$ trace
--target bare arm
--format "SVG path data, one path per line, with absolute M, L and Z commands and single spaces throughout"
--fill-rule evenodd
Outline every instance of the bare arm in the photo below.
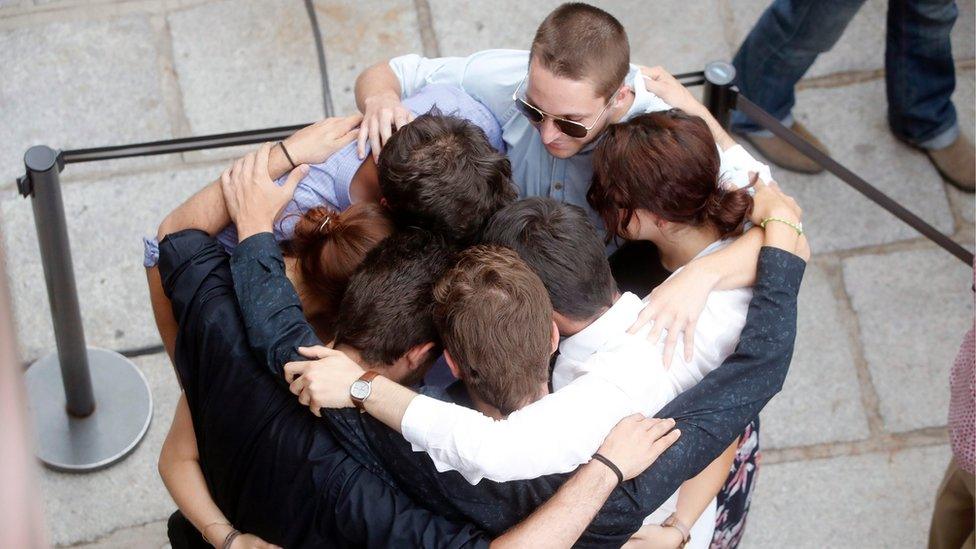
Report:
M 206 540 L 212 544 L 219 543 L 232 528 L 226 517 L 213 500 L 211 496 L 199 464 L 199 458 L 195 435 L 186 398 L 182 394 L 176 408 L 172 424 L 162 447 L 158 463 L 158 470 L 167 489 L 183 515 L 201 532 Z
M 365 158 L 367 141 L 369 143 L 374 160 L 378 161 L 379 152 L 391 135 L 394 128 L 398 128 L 410 122 L 414 117 L 413 113 L 403 106 L 401 99 L 402 87 L 399 80 L 387 61 L 382 61 L 366 69 L 357 79 L 355 86 L 355 93 L 357 106 L 363 114 L 363 122 L 359 130 L 357 142 L 359 158 Z
M 594 518 L 618 483 L 618 478 L 608 465 L 593 460 L 580 467 L 570 480 L 565 483 L 553 497 L 519 524 L 491 543 L 492 548 L 522 547 L 571 547 Z M 629 480 L 650 466 L 660 454 L 678 439 L 680 432 L 672 429 L 674 423 L 671 419 L 657 422 L 637 414 L 620 421 L 607 437 L 598 453 L 620 468 L 623 480 Z
M 569 547 L 573 545 L 602 507 L 617 483 L 617 478 L 609 468 L 599 462 L 591 461 L 580 468 L 559 490 L 553 497 L 523 521 L 491 543 L 493 549 L 528 547 Z
M 724 452 L 699 474 L 683 483 L 679 492 L 675 514 L 680 521 L 689 528 L 694 524 L 722 488 L 727 478 L 738 447 L 738 439 Z
M 395 74 L 389 65 L 388 59 L 373 65 L 364 70 L 357 78 L 355 85 L 355 96 L 357 108 L 364 114 L 367 110 L 367 99 L 382 95 L 393 96 L 399 101 L 401 94 L 401 85 Z

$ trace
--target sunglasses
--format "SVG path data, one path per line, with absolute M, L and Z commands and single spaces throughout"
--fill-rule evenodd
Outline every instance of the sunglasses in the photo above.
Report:
M 513 100 L 520 113 L 524 116 L 534 125 L 540 125 L 547 117 L 551 119 L 556 127 L 563 133 L 572 138 L 584 138 L 588 133 L 599 121 L 613 102 L 613 98 L 608 102 L 600 112 L 595 121 L 589 127 L 581 123 L 550 114 L 527 102 L 519 96 L 519 92 L 528 76 L 526 75 L 519 84 L 513 94 Z

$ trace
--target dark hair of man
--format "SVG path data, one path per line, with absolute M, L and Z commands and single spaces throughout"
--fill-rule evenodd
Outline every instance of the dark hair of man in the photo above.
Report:
M 506 157 L 494 150 L 481 128 L 465 119 L 440 114 L 435 108 L 395 132 L 383 148 L 379 157 L 378 168 L 380 189 L 397 225 L 401 227 L 415 226 L 436 232 L 453 241 L 463 244 L 471 242 L 494 212 L 516 199 L 517 193 L 511 181 L 511 165 Z
M 553 10 L 543 21 L 538 28 L 531 46 L 530 59 L 537 59 L 543 66 L 557 76 L 577 80 L 591 80 L 595 85 L 599 96 L 608 100 L 620 87 L 629 71 L 630 51 L 626 32 L 622 24 L 614 17 L 602 9 L 583 3 L 565 3 Z
M 548 198 L 535 197 L 521 200 L 500 210 L 489 222 L 483 234 L 483 242 L 512 248 L 538 274 L 549 294 L 554 310 L 567 318 L 580 321 L 590 320 L 611 306 L 616 287 L 599 235 L 581 208 Z
M 461 371 L 468 390 L 506 415 L 533 401 L 547 380 L 552 331 L 552 309 L 544 287 L 536 274 L 511 250 L 496 246 L 481 245 L 466 249 L 459 254 L 457 263 L 436 285 L 434 292 L 434 318 L 446 349 Z
M 621 234 L 638 209 L 646 210 L 667 221 L 694 226 L 710 225 L 716 229 L 722 238 L 739 235 L 752 210 L 753 200 L 747 190 L 735 188 L 721 181 L 719 153 L 714 139 L 704 120 L 676 109 L 639 115 L 624 123 L 611 125 L 593 154 L 593 179 L 587 195 L 588 202 L 604 220 L 608 237 Z
M 370 364 L 391 364 L 415 346 L 434 341 L 436 347 L 429 355 L 430 364 L 440 353 L 440 341 L 433 322 L 431 297 L 434 284 L 452 264 L 453 252 L 440 236 L 418 229 L 398 232 L 386 239 L 368 253 L 359 269 L 351 278 L 339 307 L 336 334 L 336 344 L 347 344 L 359 350 L 363 359 Z

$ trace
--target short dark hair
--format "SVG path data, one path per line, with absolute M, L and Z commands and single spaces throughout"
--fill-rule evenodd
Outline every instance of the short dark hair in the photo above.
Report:
M 539 26 L 531 46 L 530 59 L 537 59 L 542 65 L 557 76 L 578 80 L 588 79 L 593 81 L 600 96 L 609 99 L 621 86 L 629 71 L 630 51 L 626 32 L 622 24 L 614 17 L 602 9 L 583 3 L 564 3 L 550 13 Z
M 378 164 L 380 190 L 399 227 L 416 226 L 442 234 L 445 238 L 464 244 L 471 242 L 494 212 L 515 200 L 517 193 L 511 181 L 511 165 L 508 159 L 492 147 L 481 128 L 467 120 L 442 114 L 435 109 L 397 130 L 382 149 Z
M 440 353 L 440 341 L 432 319 L 432 293 L 434 284 L 451 265 L 454 254 L 442 238 L 427 231 L 416 229 L 399 232 L 387 238 L 367 254 L 357 272 L 352 276 L 339 307 L 335 344 L 347 344 L 359 350 L 363 359 L 372 364 L 391 364 L 415 346 L 434 341 L 436 348 L 428 355 L 431 363 Z
M 590 320 L 612 304 L 616 286 L 598 233 L 581 208 L 548 198 L 535 197 L 521 200 L 502 209 L 490 220 L 483 234 L 483 242 L 512 248 L 535 271 L 544 283 L 556 312 L 573 320 Z
M 463 374 L 466 387 L 480 398 L 506 415 L 532 402 L 537 396 L 542 385 L 547 382 L 549 358 L 552 352 L 552 307 L 540 278 L 512 250 L 497 246 L 480 245 L 468 248 L 459 254 L 457 263 L 437 283 L 434 292 L 434 318 L 446 348 Z

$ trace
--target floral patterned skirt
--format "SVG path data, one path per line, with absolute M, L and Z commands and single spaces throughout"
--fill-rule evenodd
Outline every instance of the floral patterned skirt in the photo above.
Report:
M 737 547 L 742 537 L 761 458 L 759 443 L 759 420 L 757 416 L 747 427 L 740 439 L 738 448 L 727 480 L 717 496 L 716 525 L 711 545 L 711 549 L 727 549 Z

